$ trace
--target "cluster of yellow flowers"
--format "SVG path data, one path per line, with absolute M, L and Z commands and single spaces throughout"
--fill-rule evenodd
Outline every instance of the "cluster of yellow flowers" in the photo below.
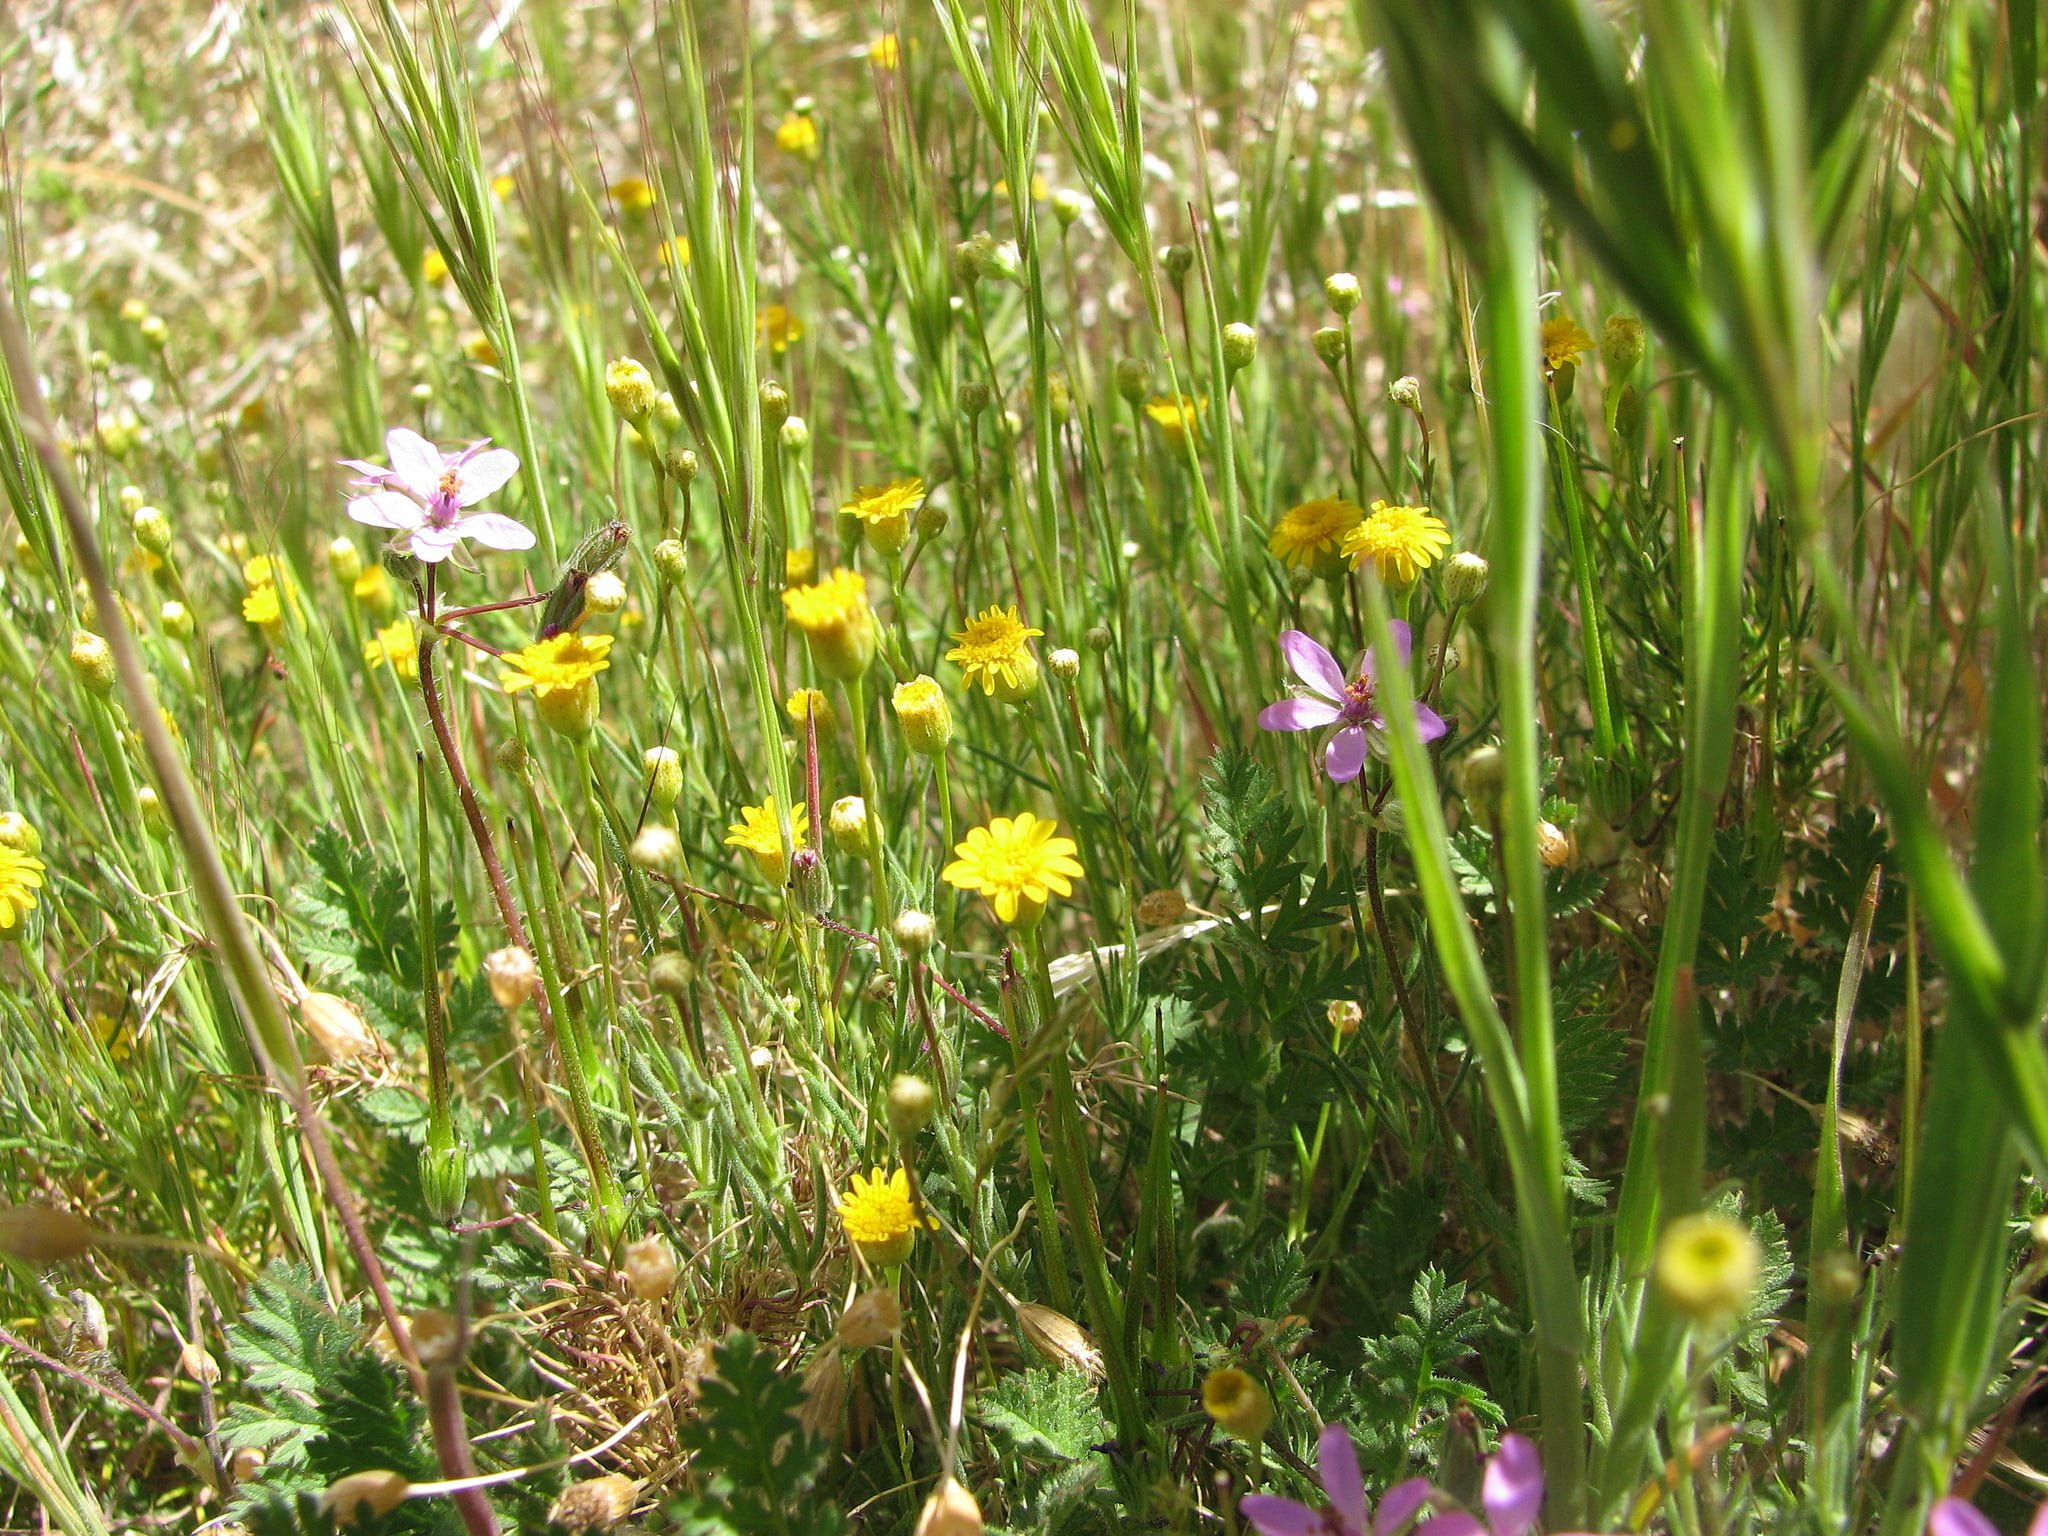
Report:
M 1379 579 L 1391 588 L 1405 589 L 1450 549 L 1449 528 L 1427 508 L 1374 501 L 1370 512 L 1342 498 L 1324 498 L 1300 504 L 1283 515 L 1269 539 L 1269 552 L 1290 568 L 1307 569 L 1324 578 L 1341 575 L 1345 559 L 1354 571 L 1370 560 Z
M 42 886 L 46 867 L 39 857 L 41 839 L 33 826 L 18 812 L 11 811 L 0 815 L 0 932 L 14 930 L 37 903 L 37 892 Z

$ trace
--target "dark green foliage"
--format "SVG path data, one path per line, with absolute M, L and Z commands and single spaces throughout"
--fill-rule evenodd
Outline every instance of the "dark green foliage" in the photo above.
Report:
M 314 833 L 307 848 L 319 875 L 302 883 L 294 893 L 293 908 L 301 923 L 303 947 L 327 984 L 341 987 L 361 1002 L 381 1034 L 418 1027 L 423 968 L 420 927 L 410 885 L 402 870 L 349 843 L 338 829 L 324 826 Z M 438 902 L 433 918 L 436 971 L 445 970 L 453 960 L 457 923 L 452 903 Z M 457 1038 L 476 1027 L 476 1008 L 471 998 L 451 1012 Z
M 1409 1310 L 1398 1319 L 1392 1332 L 1361 1341 L 1361 1364 L 1350 1379 L 1354 1408 L 1348 1419 L 1369 1485 L 1378 1486 L 1433 1468 L 1440 1421 L 1456 1407 L 1468 1407 L 1488 1425 L 1505 1423 L 1505 1416 L 1469 1371 L 1481 1344 L 1501 1345 L 1512 1334 L 1500 1307 L 1488 1297 L 1468 1298 L 1466 1287 L 1429 1266 L 1416 1277 L 1409 1291 Z
M 252 1286 L 244 1317 L 228 1330 L 231 1359 L 246 1372 L 243 1385 L 256 1399 L 233 1402 L 222 1427 L 228 1445 L 264 1450 L 266 1463 L 244 1491 L 252 1502 L 323 1492 L 338 1477 L 365 1470 L 392 1470 L 414 1481 L 429 1481 L 437 1474 L 422 1440 L 423 1412 L 406 1379 L 363 1343 L 364 1320 L 354 1306 L 337 1313 L 327 1305 L 313 1274 L 304 1265 L 279 1261 Z M 445 1529 L 446 1505 L 422 1500 L 394 1513 L 389 1528 L 395 1532 L 427 1532 Z
M 686 1531 L 759 1536 L 827 1536 L 844 1528 L 844 1518 L 831 1500 L 811 1497 L 811 1490 L 829 1461 L 826 1445 L 804 1429 L 797 1415 L 804 1399 L 801 1383 L 778 1370 L 775 1361 L 749 1332 L 733 1332 L 715 1348 L 715 1373 L 703 1380 L 697 1414 L 682 1433 L 683 1446 L 690 1452 L 699 1491 L 678 1501 L 671 1511 Z

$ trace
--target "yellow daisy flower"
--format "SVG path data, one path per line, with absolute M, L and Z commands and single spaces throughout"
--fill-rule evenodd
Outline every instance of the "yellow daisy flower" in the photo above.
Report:
M 503 659 L 513 668 L 502 675 L 500 684 L 508 694 L 531 688 L 543 699 L 554 693 L 574 689 L 609 667 L 608 652 L 614 642 L 614 636 L 600 634 L 587 636 L 576 632 L 568 632 L 537 642 L 521 650 L 507 653 Z
M 1567 316 L 1561 316 L 1541 323 L 1540 343 L 1545 374 L 1548 378 L 1567 364 L 1575 364 L 1580 356 L 1594 347 L 1594 339 Z
M 840 509 L 842 514 L 858 519 L 864 524 L 869 543 L 886 556 L 901 552 L 908 539 L 910 528 L 910 516 L 923 502 L 926 493 L 922 478 L 912 477 L 880 485 L 863 485 Z
M 827 578 L 813 584 L 785 590 L 781 596 L 790 622 L 805 634 L 815 666 L 827 676 L 844 679 L 859 676 L 873 660 L 877 642 L 876 624 L 867 599 L 865 577 L 844 568 L 836 568 Z
M 958 858 L 943 869 L 941 878 L 957 889 L 982 893 L 1002 922 L 1028 926 L 1037 921 L 1050 894 L 1072 896 L 1072 880 L 1085 876 L 1074 839 L 1058 835 L 1058 824 L 1025 811 L 1014 818 L 996 817 L 986 826 L 973 828 L 955 849 Z
M 868 60 L 879 70 L 893 70 L 897 68 L 900 60 L 900 48 L 897 36 L 894 32 L 886 32 L 873 40 L 867 51 Z
M 879 1268 L 898 1266 L 908 1258 L 919 1226 L 935 1230 L 939 1224 L 936 1218 L 919 1212 L 909 1184 L 907 1171 L 899 1167 L 892 1174 L 876 1166 L 868 1176 L 854 1174 L 847 1193 L 836 1203 L 846 1234 L 870 1264 Z
M 395 602 L 390 575 L 379 562 L 368 565 L 354 578 L 351 589 L 354 599 L 367 609 L 379 614 L 389 612 Z
M 817 572 L 817 550 L 813 547 L 793 547 L 785 550 L 784 567 L 784 583 L 786 588 L 797 588 L 810 585 L 815 581 Z
M 977 683 L 985 693 L 1009 701 L 1021 700 L 1035 690 L 1039 680 L 1039 665 L 1029 646 L 1030 638 L 1044 635 L 1042 630 L 1024 625 L 1017 608 L 994 605 L 971 619 L 964 630 L 951 635 L 958 644 L 944 657 L 961 665 L 970 691 Z
M 501 658 L 510 666 L 501 676 L 501 685 L 507 694 L 533 689 L 539 715 L 550 727 L 569 737 L 584 737 L 595 723 L 599 701 L 596 676 L 609 666 L 608 654 L 615 637 L 568 632 L 543 640 Z
M 1337 559 L 1346 536 L 1365 519 L 1365 511 L 1355 504 L 1340 498 L 1323 498 L 1297 505 L 1282 516 L 1269 540 L 1269 551 L 1285 565 L 1294 568 L 1309 567 L 1324 575 L 1335 574 L 1338 568 Z
M 1193 432 L 1198 443 L 1200 439 L 1200 414 L 1207 408 L 1207 397 L 1192 397 L 1183 394 L 1175 396 L 1157 396 L 1144 405 L 1145 414 L 1156 425 L 1167 444 L 1176 449 L 1180 448 L 1187 433 Z
M 446 281 L 450 275 L 450 269 L 443 254 L 437 246 L 428 248 L 422 260 L 421 277 L 428 286 L 438 285 Z
M 757 314 L 757 345 L 763 345 L 777 355 L 787 352 L 790 346 L 804 337 L 805 329 L 802 322 L 786 305 L 770 304 L 760 308 Z
M 725 845 L 744 849 L 753 855 L 764 876 L 779 885 L 787 873 L 786 857 L 776 816 L 777 802 L 771 794 L 758 806 L 742 806 L 740 821 L 729 825 Z M 808 806 L 800 804 L 792 808 L 790 816 L 791 846 L 800 848 L 806 845 L 809 828 Z
M 664 242 L 661 248 L 664 259 L 672 262 L 678 267 L 690 265 L 691 257 L 691 246 L 687 235 L 678 235 Z
M 266 582 L 251 589 L 242 602 L 242 613 L 245 620 L 272 634 L 282 625 L 283 609 L 278 587 L 272 583 Z
M 775 129 L 775 141 L 779 149 L 788 154 L 813 161 L 819 157 L 819 132 L 811 116 L 790 112 Z
M 656 197 L 654 189 L 646 179 L 639 176 L 628 176 L 610 185 L 607 190 L 622 212 L 628 214 L 644 213 L 654 207 Z
M 401 617 L 390 625 L 377 630 L 364 647 L 365 664 L 372 670 L 380 666 L 388 666 L 400 679 L 410 682 L 418 678 L 418 637 L 409 618 Z
M 41 860 L 22 850 L 5 843 L 0 843 L 0 931 L 12 930 L 37 903 L 36 891 L 42 886 L 45 866 Z
M 1346 535 L 1341 548 L 1355 570 L 1370 558 L 1381 581 L 1390 586 L 1404 588 L 1415 583 L 1419 570 L 1427 568 L 1450 548 L 1451 540 L 1447 526 L 1426 508 L 1394 505 L 1376 499 L 1369 515 Z

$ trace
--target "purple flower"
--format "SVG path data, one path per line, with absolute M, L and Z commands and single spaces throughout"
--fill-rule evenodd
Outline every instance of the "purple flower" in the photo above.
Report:
M 1385 1536 L 1400 1529 L 1424 1504 L 1432 1491 L 1427 1478 L 1413 1478 L 1392 1488 L 1384 1495 L 1375 1519 L 1367 1501 L 1354 1445 L 1346 1427 L 1332 1423 L 1323 1429 L 1318 1448 L 1318 1476 L 1330 1507 L 1319 1511 L 1292 1499 L 1268 1495 L 1246 1495 L 1240 1502 L 1240 1511 L 1263 1536 Z
M 1348 784 L 1360 775 L 1368 750 L 1383 759 L 1388 753 L 1385 718 L 1377 703 L 1377 678 L 1373 651 L 1365 651 L 1354 677 L 1347 682 L 1332 653 L 1302 631 L 1283 631 L 1279 642 L 1292 671 L 1310 693 L 1269 704 L 1257 717 L 1260 727 L 1274 731 L 1295 731 L 1337 726 L 1325 749 L 1325 769 L 1334 781 Z M 1425 743 L 1442 737 L 1448 727 L 1434 711 L 1417 701 L 1413 706 L 1417 728 Z M 1407 666 L 1412 644 L 1409 626 L 1396 620 L 1390 626 L 1402 666 Z
M 1937 1502 L 1930 1513 L 1927 1528 L 1928 1536 L 1998 1536 L 1997 1529 L 1988 1518 L 1963 1499 L 1948 1497 Z M 2048 1536 L 2048 1502 L 2044 1502 L 2037 1510 L 2028 1527 L 2027 1536 Z
M 462 539 L 471 538 L 495 550 L 522 550 L 534 546 L 536 536 L 516 519 L 496 513 L 463 512 L 506 484 L 518 470 L 519 458 L 507 449 L 490 449 L 485 439 L 455 453 L 445 453 L 416 433 L 400 426 L 386 434 L 390 470 L 362 460 L 340 461 L 360 474 L 354 485 L 373 489 L 349 501 L 348 514 L 359 523 L 397 531 L 392 546 L 432 564 L 448 558 Z
M 1539 1455 L 1534 1444 L 1519 1435 L 1503 1435 L 1497 1453 L 1486 1462 L 1482 1485 L 1482 1503 L 1486 1516 L 1484 1524 L 1469 1512 L 1455 1509 L 1435 1516 L 1420 1526 L 1415 1536 L 1527 1536 L 1533 1529 L 1544 1498 L 1544 1479 Z

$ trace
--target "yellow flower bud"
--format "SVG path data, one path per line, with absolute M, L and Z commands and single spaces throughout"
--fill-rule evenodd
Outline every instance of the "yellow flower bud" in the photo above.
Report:
M 70 665 L 80 685 L 97 696 L 106 697 L 112 692 L 116 679 L 116 666 L 110 644 L 99 635 L 82 630 L 75 633 L 69 656 Z
M 948 702 L 940 685 L 928 675 L 921 674 L 911 681 L 897 686 L 893 691 L 892 704 L 909 749 L 920 755 L 936 757 L 945 752 L 953 734 L 953 723 Z
M 615 413 L 626 421 L 637 426 L 646 421 L 656 404 L 657 391 L 651 374 L 643 364 L 632 358 L 620 358 L 608 363 L 604 383 L 607 399 Z

